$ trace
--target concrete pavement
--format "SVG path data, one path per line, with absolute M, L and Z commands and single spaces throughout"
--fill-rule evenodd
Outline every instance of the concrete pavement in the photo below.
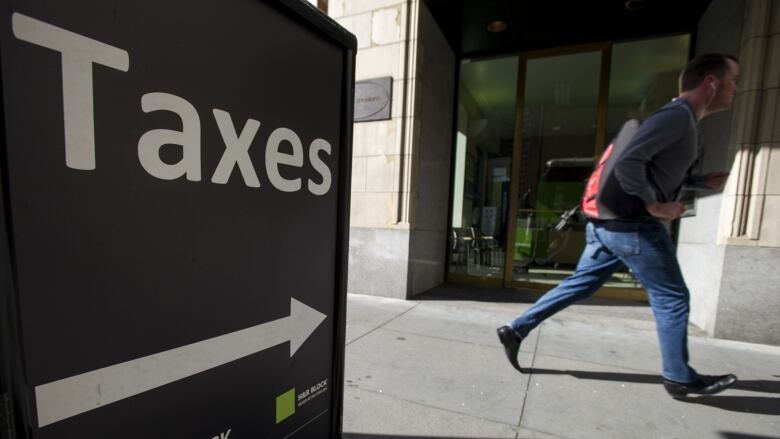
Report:
M 445 285 L 411 301 L 350 294 L 348 303 L 343 435 L 346 439 L 481 438 L 686 438 L 761 439 L 780 438 L 780 347 L 710 339 L 693 327 L 689 343 L 693 367 L 703 374 L 737 373 L 740 383 L 720 395 L 695 398 L 683 403 L 669 398 L 660 384 L 660 361 L 652 314 L 645 304 L 594 299 L 572 307 L 544 323 L 522 343 L 520 359 L 522 366 L 534 368 L 531 374 L 520 374 L 508 364 L 494 330 L 530 305 L 538 296 L 523 292 Z

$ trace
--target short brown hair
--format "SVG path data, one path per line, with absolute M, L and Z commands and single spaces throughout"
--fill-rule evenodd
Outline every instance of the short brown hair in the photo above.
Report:
M 689 91 L 699 86 L 707 75 L 711 74 L 720 79 L 729 69 L 729 59 L 737 64 L 738 60 L 735 56 L 724 54 L 716 54 L 705 54 L 697 57 L 690 61 L 683 71 L 680 77 L 680 88 L 681 92 Z

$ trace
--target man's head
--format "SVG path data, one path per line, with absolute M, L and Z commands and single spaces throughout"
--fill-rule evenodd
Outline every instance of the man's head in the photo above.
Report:
M 705 54 L 697 57 L 689 62 L 680 77 L 680 87 L 681 93 L 694 93 L 699 94 L 706 98 L 706 113 L 709 114 L 728 109 L 731 105 L 736 92 L 737 83 L 739 75 L 738 59 L 730 55 L 718 54 Z

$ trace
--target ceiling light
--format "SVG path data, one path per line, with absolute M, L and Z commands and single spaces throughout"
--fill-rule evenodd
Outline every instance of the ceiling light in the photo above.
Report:
M 627 0 L 624 5 L 625 10 L 631 13 L 639 12 L 643 10 L 647 7 L 646 0 Z
M 504 21 L 500 20 L 496 20 L 488 24 L 487 28 L 489 32 L 496 33 L 503 32 L 507 27 L 507 23 Z

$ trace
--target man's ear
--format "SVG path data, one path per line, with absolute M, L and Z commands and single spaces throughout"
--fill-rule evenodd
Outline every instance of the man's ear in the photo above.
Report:
M 713 92 L 717 91 L 717 90 L 719 83 L 718 78 L 715 76 L 710 74 L 706 76 L 704 82 L 709 83 L 708 87 L 709 89 L 710 87 Z

